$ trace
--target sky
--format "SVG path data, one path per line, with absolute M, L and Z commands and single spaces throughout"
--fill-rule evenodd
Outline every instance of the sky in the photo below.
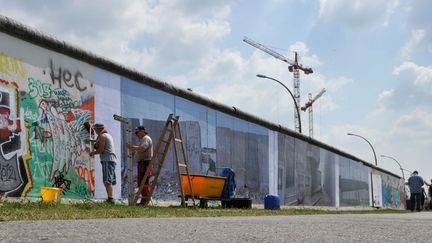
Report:
M 14 19 L 38 30 L 156 78 L 182 88 L 189 88 L 201 95 L 294 130 L 294 107 L 292 99 L 282 86 L 270 80 L 257 78 L 258 73 L 280 80 L 293 92 L 293 75 L 287 70 L 289 65 L 243 42 L 245 35 L 292 60 L 297 51 L 301 65 L 314 69 L 314 74 L 300 74 L 300 107 L 307 102 L 309 93 L 316 94 L 324 87 L 327 91 L 313 104 L 314 138 L 369 162 L 374 164 L 373 152 L 368 143 L 361 138 L 346 135 L 351 132 L 365 138 L 374 146 L 379 166 L 401 176 L 401 172 L 397 163 L 380 155 L 392 156 L 408 171 L 418 170 L 424 179 L 429 181 L 432 177 L 432 17 L 432 1 L 428 0 L 269 0 L 265 1 L 253 0 L 120 0 L 37 0 L 33 1 L 15 0 L 0 0 L 0 14 Z M 309 135 L 308 112 L 301 112 L 303 134 Z

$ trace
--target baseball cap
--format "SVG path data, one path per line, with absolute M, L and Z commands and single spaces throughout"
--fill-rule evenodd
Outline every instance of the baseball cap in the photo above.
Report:
M 100 129 L 104 128 L 104 125 L 101 123 L 97 123 L 93 125 L 93 128 L 96 129 Z
M 147 135 L 147 132 L 144 126 L 138 126 L 135 128 L 135 132 L 142 131 L 144 131 Z

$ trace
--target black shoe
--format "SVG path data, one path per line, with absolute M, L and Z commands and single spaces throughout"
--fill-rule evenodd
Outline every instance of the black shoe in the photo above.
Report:
M 113 198 L 109 198 L 104 202 L 111 204 L 115 204 L 114 199 Z

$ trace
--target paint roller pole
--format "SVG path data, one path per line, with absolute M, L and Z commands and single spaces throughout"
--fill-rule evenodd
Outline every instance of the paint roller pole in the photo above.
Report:
M 133 166 L 132 153 L 130 152 L 126 152 L 127 154 L 126 162 L 128 169 L 127 167 L 128 187 L 128 205 L 133 205 L 134 203 L 134 189 L 133 170 Z M 128 143 L 132 143 L 132 122 L 127 118 L 117 115 L 113 115 L 114 120 L 116 120 L 122 123 L 125 129 L 126 134 L 125 135 L 126 144 Z

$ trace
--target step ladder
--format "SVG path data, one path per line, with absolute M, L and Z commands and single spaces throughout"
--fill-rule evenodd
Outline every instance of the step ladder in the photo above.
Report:
M 150 201 L 167 154 L 171 143 L 174 145 L 174 157 L 177 168 L 177 172 L 181 195 L 181 205 L 185 207 L 190 205 L 194 207 L 196 206 L 188 165 L 188 160 L 185 145 L 183 141 L 179 121 L 179 116 L 174 117 L 174 114 L 169 114 L 157 143 L 151 160 L 143 178 L 139 186 L 139 190 L 136 192 L 133 203 L 136 205 L 139 199 L 144 200 L 144 205 L 148 205 Z M 190 195 L 185 195 L 185 191 L 182 185 L 182 174 L 187 177 Z M 157 167 L 152 180 L 149 181 L 149 185 L 145 183 L 150 176 L 151 171 L 153 167 Z M 140 194 L 147 186 L 150 186 L 150 193 L 145 197 Z M 178 146 L 181 147 L 181 153 L 179 156 Z

